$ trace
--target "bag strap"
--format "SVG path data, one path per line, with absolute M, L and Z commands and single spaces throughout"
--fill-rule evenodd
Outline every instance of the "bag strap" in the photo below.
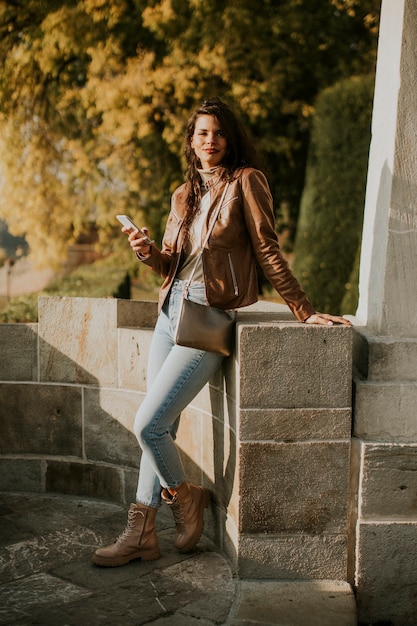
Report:
M 199 262 L 202 256 L 205 247 L 208 242 L 210 236 L 223 204 L 229 185 L 227 181 L 218 205 L 216 209 L 213 214 L 212 220 L 203 243 L 202 242 L 201 248 L 198 254 L 193 268 L 189 278 L 186 283 L 184 288 L 183 297 L 185 297 L 187 293 L 193 277 Z

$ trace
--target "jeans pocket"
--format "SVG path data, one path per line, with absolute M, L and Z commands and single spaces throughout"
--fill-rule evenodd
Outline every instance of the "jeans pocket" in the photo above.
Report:
M 198 304 L 207 305 L 207 302 L 205 286 L 203 283 L 192 283 L 188 291 L 188 299 Z

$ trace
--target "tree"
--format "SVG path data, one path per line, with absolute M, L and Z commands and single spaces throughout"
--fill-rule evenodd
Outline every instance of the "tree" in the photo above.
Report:
M 291 220 L 295 222 L 303 184 L 311 115 L 317 93 L 338 78 L 374 68 L 378 0 L 160 0 L 16 0 L 9 2 L 0 1 L 0 139 L 2 180 L 0 202 L 0 213 L 15 235 L 25 234 L 34 254 L 48 264 L 59 261 L 69 243 L 93 221 L 98 225 L 103 249 L 110 245 L 114 236 L 114 213 L 126 212 L 146 223 L 159 238 L 169 207 L 170 192 L 183 180 L 182 140 L 185 122 L 191 109 L 207 95 L 220 94 L 246 120 L 269 164 L 271 182 L 277 205 L 288 202 Z
M 293 269 L 317 308 L 325 312 L 339 312 L 348 283 L 351 292 L 353 304 L 357 284 L 353 283 L 355 262 L 361 238 L 369 145 L 374 81 L 373 76 L 354 77 L 338 82 L 333 87 L 325 89 L 318 97 L 313 124 L 307 169 L 306 183 L 303 194 L 294 252 L 295 258 Z

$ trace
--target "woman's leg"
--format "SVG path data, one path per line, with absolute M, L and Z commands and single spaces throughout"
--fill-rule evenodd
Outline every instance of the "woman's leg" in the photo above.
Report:
M 223 357 L 217 354 L 175 346 L 173 336 L 183 285 L 176 283 L 172 291 L 170 299 L 158 319 L 151 346 L 148 368 L 148 393 L 137 414 L 135 422 L 135 432 L 143 451 L 137 493 L 137 503 L 130 506 L 126 529 L 114 543 L 96 550 L 92 560 L 97 565 L 109 567 L 123 565 L 134 559 L 150 560 L 159 558 L 160 553 L 155 528 L 155 515 L 161 500 L 161 484 L 164 488 L 164 500 L 171 506 L 177 526 L 176 547 L 182 551 L 188 551 L 194 547 L 202 533 L 204 509 L 208 504 L 209 490 L 186 483 L 180 458 L 174 442 L 181 411 L 186 407 L 221 365 Z M 199 287 L 194 295 L 195 301 L 205 301 L 202 292 L 203 288 Z
M 137 493 L 137 501 L 149 506 L 159 506 L 161 487 L 175 488 L 181 485 L 185 479 L 182 463 L 174 441 L 180 414 L 199 392 L 221 365 L 223 357 L 215 353 L 202 351 L 175 345 L 173 337 L 181 300 L 184 282 L 179 281 L 174 284 L 169 301 L 159 316 L 150 353 L 148 374 L 150 383 L 147 395 L 137 413 L 135 421 L 135 433 L 143 451 Z M 204 286 L 190 288 L 190 297 L 195 301 L 205 302 Z
M 185 479 L 182 463 L 174 439 L 179 415 L 193 399 L 217 370 L 222 360 L 222 356 L 178 346 L 174 346 L 170 354 L 163 364 L 159 374 L 137 413 L 135 423 L 135 433 L 142 448 L 144 457 L 141 463 L 141 471 L 138 486 L 137 501 L 150 506 L 158 506 L 160 486 L 171 488 L 179 486 Z M 158 478 L 158 491 L 157 502 L 155 490 L 156 485 L 155 474 Z
M 168 356 L 173 346 L 171 335 L 169 330 L 170 324 L 168 314 L 168 306 L 165 306 L 158 318 L 151 343 L 148 360 L 147 377 L 147 391 L 149 392 L 164 362 Z M 136 501 L 141 502 L 150 506 L 159 506 L 161 501 L 160 493 L 161 489 L 160 480 L 151 463 L 146 453 L 142 452 L 136 496 Z M 179 415 L 171 429 L 171 434 L 174 440 L 179 422 Z

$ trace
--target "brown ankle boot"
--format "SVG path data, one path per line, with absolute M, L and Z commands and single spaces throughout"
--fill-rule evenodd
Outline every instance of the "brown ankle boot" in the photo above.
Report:
M 163 501 L 171 507 L 176 525 L 176 535 L 175 546 L 181 552 L 188 552 L 196 545 L 200 538 L 203 530 L 204 522 L 204 509 L 208 507 L 210 499 L 210 490 L 184 482 L 179 488 L 175 495 L 171 495 L 167 489 L 163 489 L 161 494 Z
M 158 559 L 160 555 L 157 536 L 155 530 L 155 519 L 157 511 L 156 507 L 150 507 L 140 504 L 131 504 L 128 513 L 128 522 L 124 531 L 113 544 L 97 549 L 92 558 L 92 562 L 98 566 L 109 567 L 121 566 L 126 564 L 135 559 L 140 559 L 144 561 Z

